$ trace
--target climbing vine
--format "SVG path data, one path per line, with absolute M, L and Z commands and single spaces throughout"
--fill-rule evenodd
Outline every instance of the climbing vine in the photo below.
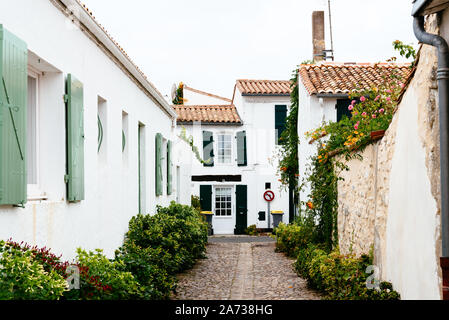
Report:
M 182 127 L 182 130 L 179 136 L 178 137 L 183 141 L 187 143 L 191 147 L 192 151 L 195 155 L 198 161 L 202 164 L 208 163 L 212 160 L 208 159 L 207 161 L 203 160 L 201 156 L 198 148 L 194 143 L 193 137 L 191 134 L 188 138 L 187 136 L 187 132 L 185 128 L 186 127 Z
M 298 178 L 299 174 L 298 161 L 298 146 L 299 142 L 297 122 L 298 124 L 298 114 L 299 98 L 297 78 L 298 78 L 298 70 L 295 70 L 292 76 L 291 83 L 291 104 L 290 111 L 286 119 L 286 126 L 280 138 L 281 143 L 279 167 L 280 181 L 284 186 L 287 186 L 295 190 L 295 196 L 298 192 Z

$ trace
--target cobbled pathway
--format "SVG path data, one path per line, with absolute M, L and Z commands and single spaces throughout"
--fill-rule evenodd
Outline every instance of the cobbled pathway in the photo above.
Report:
M 284 254 L 275 252 L 275 242 L 268 237 L 211 237 L 207 249 L 207 259 L 200 260 L 193 269 L 178 276 L 178 281 L 177 293 L 171 297 L 176 300 L 317 300 L 321 298 L 319 294 L 307 288 L 306 281 L 298 277 L 293 268 L 294 260 L 287 258 Z

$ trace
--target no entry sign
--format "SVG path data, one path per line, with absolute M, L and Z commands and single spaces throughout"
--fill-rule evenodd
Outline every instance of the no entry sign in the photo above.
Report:
M 269 190 L 265 191 L 265 192 L 263 196 L 266 201 L 269 202 L 273 201 L 275 197 L 274 193 L 270 190 Z

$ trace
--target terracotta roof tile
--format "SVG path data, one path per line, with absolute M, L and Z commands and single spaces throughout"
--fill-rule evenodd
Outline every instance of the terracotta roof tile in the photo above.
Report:
M 357 88 L 368 89 L 381 84 L 386 76 L 388 76 L 394 69 L 402 79 L 404 83 L 411 74 L 410 64 L 386 63 L 359 63 L 355 64 L 333 63 L 326 62 L 318 65 L 301 65 L 299 69 L 299 74 L 306 89 L 310 95 L 317 94 L 345 94 Z
M 202 106 L 198 105 L 174 105 L 173 107 L 178 115 L 177 122 L 190 122 L 199 121 L 205 123 L 215 123 L 240 124 L 242 122 L 234 105 L 206 105 Z
M 262 96 L 266 95 L 273 96 L 271 95 L 285 96 L 289 96 L 291 92 L 290 81 L 286 80 L 255 80 L 241 79 L 237 81 L 236 86 L 243 95 L 249 95 Z

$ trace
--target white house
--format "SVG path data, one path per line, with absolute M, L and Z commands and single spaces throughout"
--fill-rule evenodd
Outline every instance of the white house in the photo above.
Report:
M 122 242 L 130 218 L 138 213 L 154 213 L 157 205 L 168 205 L 171 200 L 187 201 L 188 197 L 182 195 L 177 175 L 181 176 L 180 169 L 171 156 L 175 138 L 176 113 L 142 72 L 85 7 L 75 0 L 17 0 L 0 2 L 0 72 L 3 78 L 0 91 L 0 101 L 3 106 L 0 110 L 0 239 L 13 239 L 51 248 L 68 259 L 73 257 L 78 246 L 87 249 L 103 248 L 109 257 Z
M 290 219 L 289 196 L 288 190 L 282 189 L 277 174 L 278 160 L 275 156 L 278 148 L 278 130 L 283 130 L 290 102 L 290 81 L 252 80 L 237 80 L 232 101 L 228 103 L 220 97 L 223 102 L 218 105 L 207 105 L 211 98 L 217 99 L 217 96 L 205 93 L 205 104 L 191 105 L 192 94 L 184 90 L 184 97 L 188 100 L 186 105 L 174 106 L 178 116 L 178 132 L 185 128 L 188 136 L 192 136 L 195 145 L 199 148 L 201 156 L 207 163 L 203 164 L 196 159 L 191 160 L 192 193 L 200 196 L 203 210 L 213 212 L 213 228 L 215 234 L 242 234 L 247 226 L 254 225 L 261 229 L 271 229 L 273 225 L 273 218 L 268 211 L 284 211 L 283 221 L 288 223 Z M 263 194 L 270 189 L 275 195 L 268 209 L 268 202 L 264 200 Z M 198 94 L 194 97 L 197 103 L 201 102 Z M 181 153 L 185 158 L 189 149 Z
M 315 64 L 306 64 L 300 65 L 298 75 L 299 98 L 298 121 L 298 133 L 300 142 L 298 150 L 300 183 L 304 183 L 300 193 L 300 201 L 307 201 L 310 193 L 310 187 L 305 179 L 307 178 L 307 170 L 310 165 L 310 158 L 317 153 L 317 143 L 312 143 L 311 139 L 306 137 L 306 133 L 314 131 L 324 123 L 340 121 L 343 116 L 351 117 L 348 107 L 352 102 L 348 97 L 348 93 L 357 88 L 368 88 L 380 85 L 384 77 L 393 71 L 403 75 L 408 75 L 410 71 L 409 64 L 381 63 L 349 63 L 319 62 Z

